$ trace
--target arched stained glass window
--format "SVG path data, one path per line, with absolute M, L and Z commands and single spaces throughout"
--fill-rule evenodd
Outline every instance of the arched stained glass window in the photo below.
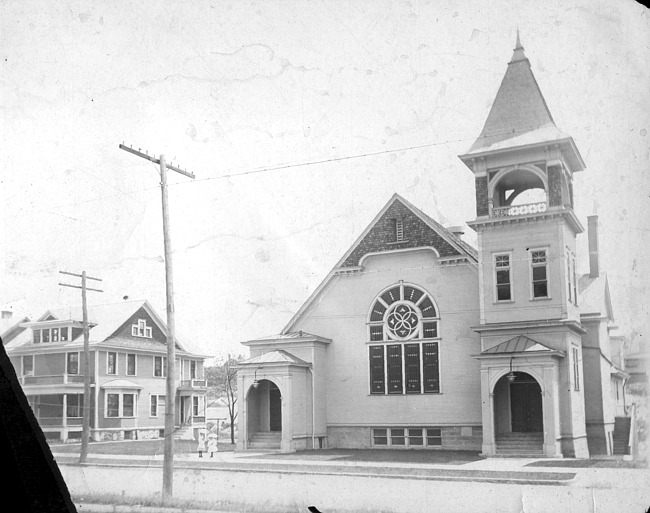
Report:
M 439 393 L 438 340 L 439 312 L 432 297 L 425 291 L 413 285 L 401 283 L 382 292 L 374 302 L 368 315 L 370 376 L 370 394 L 406 394 Z

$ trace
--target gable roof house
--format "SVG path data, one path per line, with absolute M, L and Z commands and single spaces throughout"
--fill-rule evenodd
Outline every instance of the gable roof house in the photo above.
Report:
M 167 345 L 165 324 L 146 300 L 88 306 L 91 389 L 90 417 L 91 437 L 96 441 L 163 437 L 164 433 Z M 84 382 L 83 327 L 81 307 L 46 311 L 35 321 L 22 324 L 26 329 L 7 344 L 6 349 L 38 421 L 48 439 L 77 440 L 81 438 Z M 204 356 L 191 353 L 176 340 L 176 438 L 193 438 L 198 430 L 205 428 L 205 397 L 207 389 L 203 374 Z
M 477 250 L 462 240 L 457 229 L 444 227 L 396 193 L 361 234 L 279 335 L 242 342 L 250 349 L 251 358 L 239 363 L 238 388 L 240 409 L 238 450 L 272 447 L 285 451 L 323 447 L 350 448 L 480 449 L 485 456 L 518 455 L 587 457 L 591 451 L 611 454 L 615 415 L 625 414 L 612 405 L 612 382 L 626 377 L 619 365 L 613 364 L 605 336 L 611 314 L 601 310 L 592 317 L 591 298 L 609 305 L 606 283 L 579 282 L 575 272 L 576 236 L 584 230 L 573 209 L 573 175 L 586 167 L 572 138 L 557 129 L 517 36 L 516 48 L 479 138 L 460 159 L 475 176 L 476 218 L 467 224 L 477 232 Z

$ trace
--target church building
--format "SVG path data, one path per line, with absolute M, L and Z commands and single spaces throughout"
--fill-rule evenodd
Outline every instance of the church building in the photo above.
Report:
M 516 47 L 478 140 L 459 158 L 475 176 L 476 218 L 467 223 L 477 234 L 477 250 L 464 241 L 459 228 L 445 228 L 401 196 L 395 193 L 279 335 L 243 342 L 250 350 L 251 358 L 239 364 L 238 387 L 240 409 L 238 450 L 273 448 L 286 452 L 316 448 L 468 449 L 480 451 L 484 456 L 515 455 L 585 458 L 591 453 L 613 454 L 616 416 L 625 416 L 624 394 L 617 394 L 627 376 L 611 357 L 610 332 L 615 328 L 606 278 L 598 269 L 596 218 L 590 218 L 590 275 L 581 278 L 576 275 L 576 237 L 585 231 L 574 210 L 573 177 L 586 167 L 573 139 L 557 128 L 517 36 Z

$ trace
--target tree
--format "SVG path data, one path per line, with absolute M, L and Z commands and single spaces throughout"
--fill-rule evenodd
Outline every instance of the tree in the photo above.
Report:
M 230 425 L 231 443 L 235 444 L 235 436 L 234 432 L 236 419 L 238 414 L 236 406 L 237 402 L 237 370 L 235 366 L 242 358 L 240 355 L 237 359 L 231 358 L 229 354 L 224 364 L 205 368 L 204 372 L 207 383 L 208 391 L 208 397 L 214 399 L 223 397 L 225 399 L 230 419 Z

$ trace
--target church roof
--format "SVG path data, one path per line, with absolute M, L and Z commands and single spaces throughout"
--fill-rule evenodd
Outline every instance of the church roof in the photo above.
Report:
M 496 354 L 530 352 L 541 352 L 556 351 L 551 348 L 543 344 L 523 335 L 520 335 L 483 351 L 481 355 L 492 354 Z
M 516 47 L 481 133 L 470 149 L 468 154 L 491 150 L 570 138 L 556 127 L 553 118 L 531 69 L 530 63 L 525 54 L 517 32 Z

